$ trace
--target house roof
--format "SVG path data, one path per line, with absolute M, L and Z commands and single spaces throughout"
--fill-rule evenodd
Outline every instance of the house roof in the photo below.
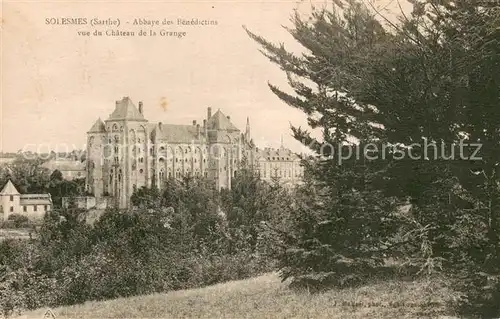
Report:
M 116 105 L 115 109 L 111 115 L 109 116 L 108 120 L 125 120 L 123 119 L 132 120 L 141 120 L 145 121 L 144 115 L 140 113 L 138 109 L 133 103 L 129 97 L 123 97 L 121 101 L 116 101 Z
M 230 121 L 219 109 L 218 111 L 209 118 L 207 122 L 207 128 L 210 130 L 222 130 L 235 131 L 239 131 Z
M 104 122 L 103 122 L 99 117 L 88 132 L 89 133 L 101 133 L 106 131 Z
M 24 194 L 20 195 L 20 204 L 23 205 L 47 205 L 52 204 L 52 200 L 50 194 Z
M 0 195 L 17 195 L 21 194 L 19 192 L 13 184 L 10 179 L 9 179 L 0 192 Z
M 62 172 L 65 171 L 81 171 L 85 170 L 85 163 L 82 163 L 82 162 L 69 159 L 60 159 L 56 160 L 50 160 L 42 164 L 42 167 L 46 168 L 52 171 L 56 170 L 56 169 Z
M 154 129 L 154 134 L 156 134 L 156 138 L 159 140 L 165 141 L 173 143 L 189 143 L 194 142 L 200 140 L 197 133 L 199 129 L 193 125 L 183 125 L 165 124 L 161 124 L 161 128 L 158 123 Z

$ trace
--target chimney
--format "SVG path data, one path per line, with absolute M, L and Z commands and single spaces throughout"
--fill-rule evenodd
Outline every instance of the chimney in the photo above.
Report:
M 192 122 L 194 127 L 195 125 L 196 127 L 196 120 L 193 120 Z
M 141 101 L 139 101 L 139 113 L 142 114 L 143 114 L 143 102 Z
M 207 120 L 210 119 L 211 115 L 212 115 L 211 112 L 212 111 L 211 107 L 208 107 L 207 110 Z
M 158 124 L 160 132 L 162 129 L 162 122 L 160 122 Z

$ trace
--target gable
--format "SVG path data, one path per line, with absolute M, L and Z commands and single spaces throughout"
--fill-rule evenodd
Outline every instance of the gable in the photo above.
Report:
M 16 188 L 11 181 L 9 179 L 2 189 L 2 191 L 0 191 L 0 195 L 18 195 L 20 194 Z
M 230 121 L 219 109 L 215 114 L 208 119 L 207 124 L 208 129 L 215 130 L 240 131 L 230 122 Z
M 125 97 L 121 100 L 116 102 L 115 110 L 113 112 L 110 116 L 108 120 L 141 120 L 145 121 L 144 115 L 140 113 L 138 109 L 133 103 L 129 97 Z

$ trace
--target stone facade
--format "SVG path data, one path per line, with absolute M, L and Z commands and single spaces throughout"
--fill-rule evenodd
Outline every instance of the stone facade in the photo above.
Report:
M 304 175 L 304 168 L 301 164 L 301 158 L 296 154 L 282 145 L 279 149 L 267 148 L 261 150 L 257 149 L 255 158 L 256 170 L 260 175 L 260 179 L 267 181 L 278 180 L 284 187 L 292 187 L 301 183 Z
M 247 118 L 247 130 L 243 133 L 231 123 L 230 117 L 225 115 L 219 110 L 212 114 L 211 108 L 207 108 L 207 114 L 201 125 L 195 121 L 190 125 L 177 125 L 158 123 L 150 123 L 144 116 L 144 110 L 142 102 L 136 107 L 127 96 L 117 102 L 113 112 L 104 122 L 99 118 L 87 133 L 87 158 L 86 177 L 87 189 L 98 199 L 107 196 L 114 198 L 118 207 L 123 208 L 130 207 L 130 198 L 135 188 L 156 186 L 161 189 L 166 179 L 170 177 L 179 178 L 187 175 L 204 176 L 213 180 L 218 189 L 231 187 L 231 179 L 241 167 L 243 162 L 252 164 L 255 159 L 255 151 L 250 135 L 250 126 Z
M 111 198 L 102 198 L 98 200 L 93 196 L 80 196 L 76 197 L 62 197 L 62 208 L 69 208 L 73 207 L 87 210 L 92 209 L 104 210 L 109 207 L 113 204 Z

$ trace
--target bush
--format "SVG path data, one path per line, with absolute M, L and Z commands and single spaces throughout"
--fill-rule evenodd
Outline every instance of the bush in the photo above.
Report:
M 4 228 L 26 228 L 31 226 L 31 223 L 28 217 L 20 214 L 13 214 L 8 216 L 7 223 L 4 224 Z
M 279 204 L 270 208 L 261 203 L 259 207 L 244 207 L 254 199 L 242 200 L 250 192 L 242 192 L 237 196 L 232 196 L 230 216 L 235 217 L 234 213 L 246 208 L 240 220 L 233 219 L 227 220 L 220 208 L 220 194 L 204 182 L 193 179 L 187 179 L 180 182 L 170 181 L 163 195 L 154 190 L 142 189 L 133 198 L 139 208 L 124 212 L 109 209 L 91 226 L 85 223 L 85 212 L 78 209 L 54 210 L 45 216 L 35 238 L 29 242 L 7 241 L 0 243 L 0 260 L 9 267 L 10 278 L 0 281 L 5 293 L 1 300 L 6 314 L 11 314 L 16 310 L 81 303 L 90 300 L 100 300 L 203 286 L 250 277 L 274 269 L 267 252 L 270 248 L 260 238 L 260 220 L 272 215 L 274 209 L 279 212 Z M 26 221 L 19 217 L 13 217 L 12 223 L 21 224 Z

